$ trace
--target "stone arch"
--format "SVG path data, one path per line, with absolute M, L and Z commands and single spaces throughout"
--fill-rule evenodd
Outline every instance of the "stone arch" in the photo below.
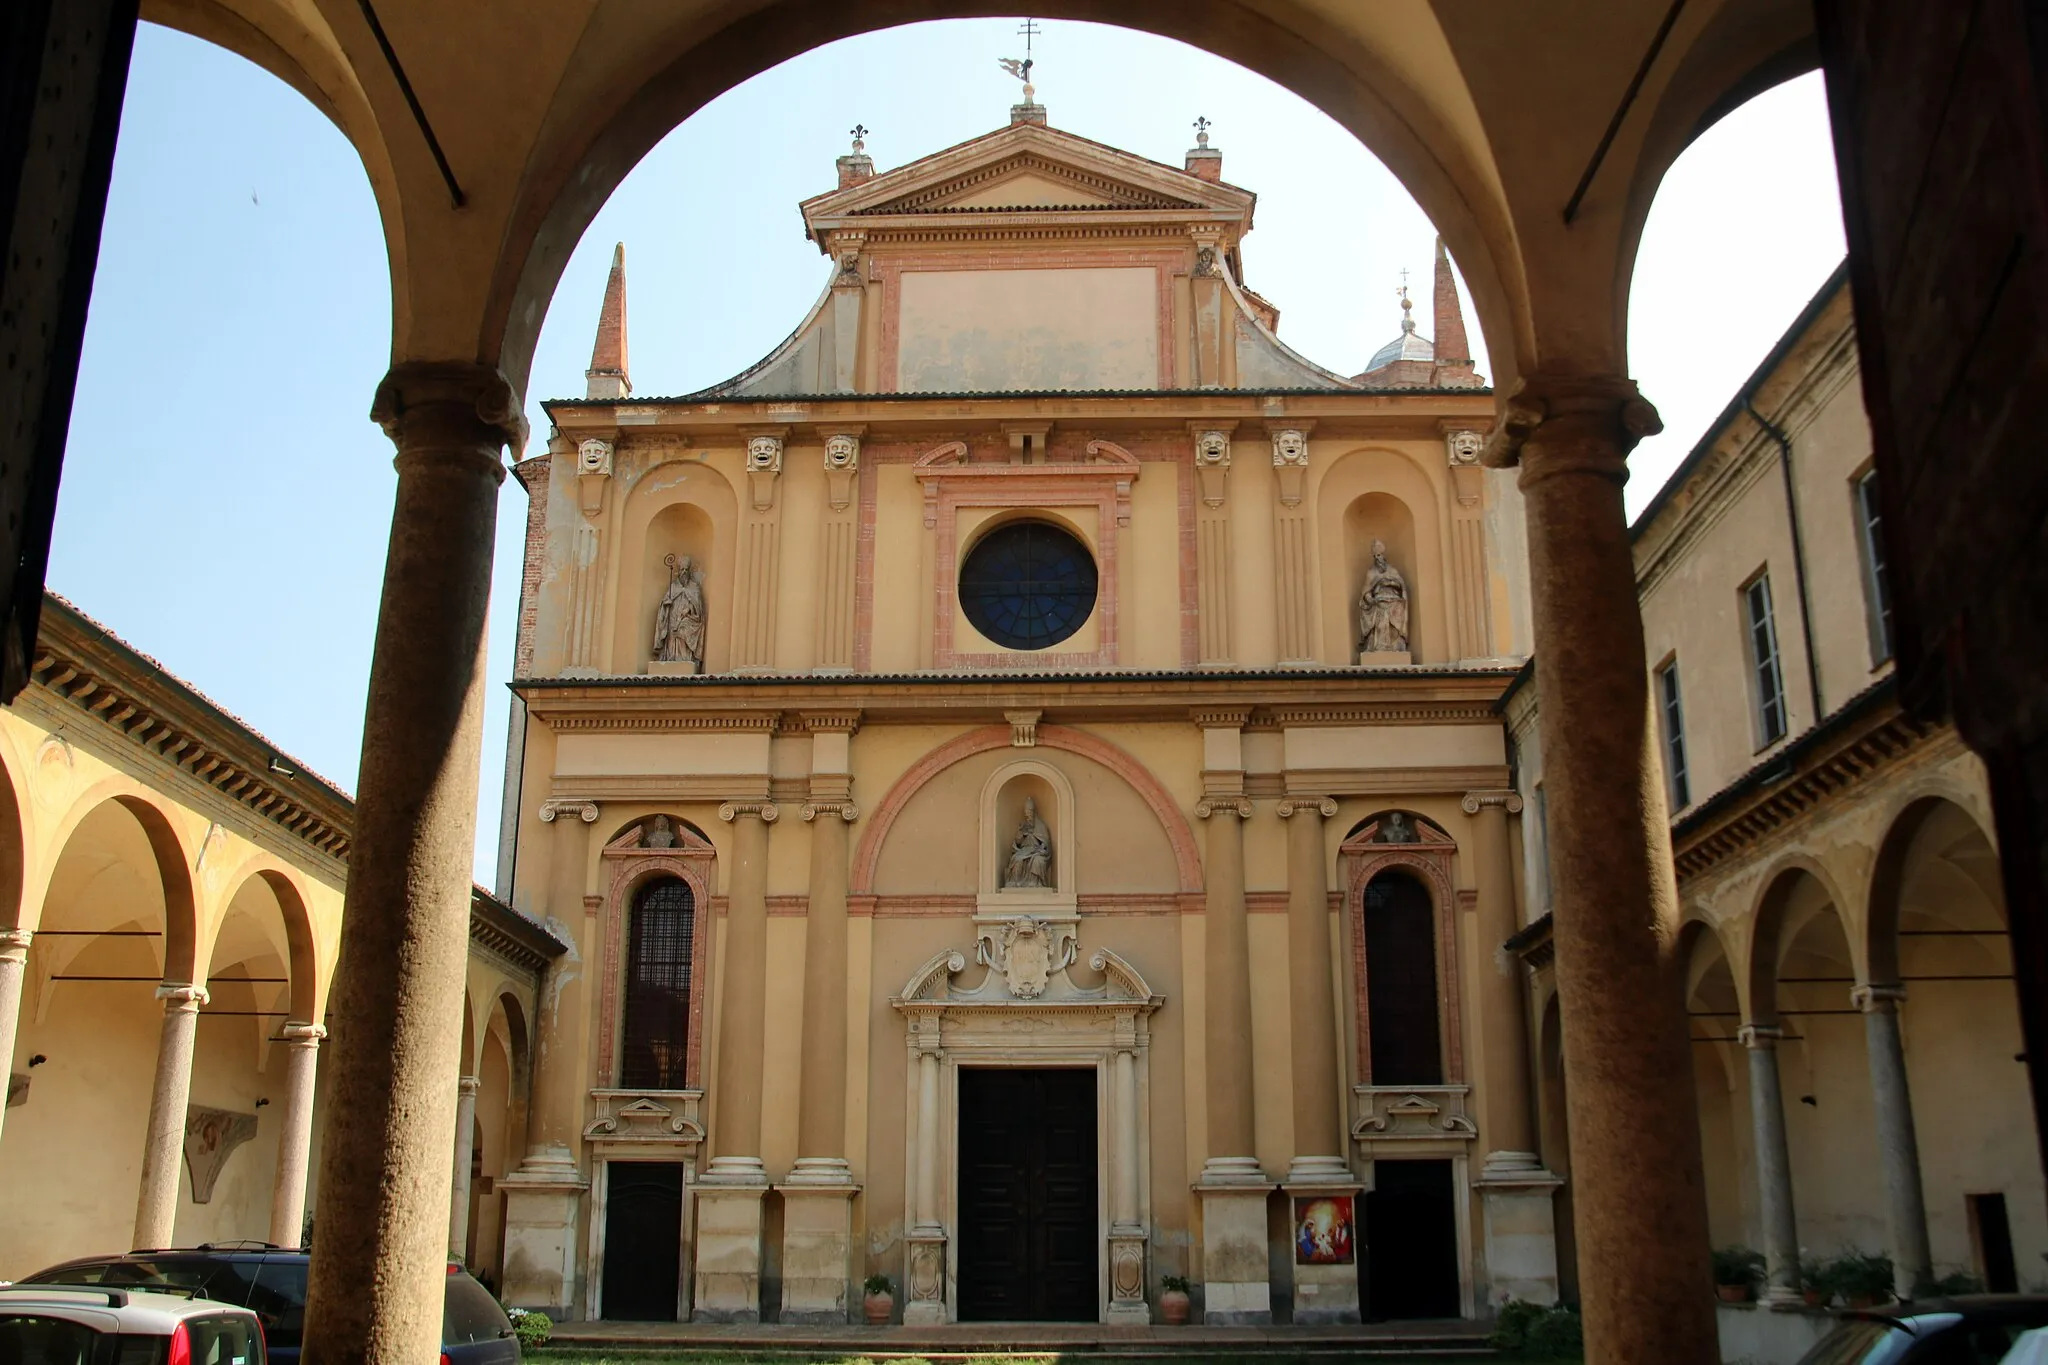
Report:
M 2006 918 L 1994 833 L 1966 806 L 1946 795 L 1921 792 L 1904 799 L 1887 822 L 1872 869 L 1864 927 L 1865 980 L 1877 984 L 1895 984 L 1902 976 L 1900 930 L 1907 878 L 1929 836 L 1940 838 L 1955 832 L 1978 844 L 1976 866 L 1964 870 L 1995 914 L 1995 924 L 1955 926 L 1959 928 L 2006 928 Z
M 1737 1039 L 1744 1009 L 1736 967 L 1737 944 L 1731 943 L 1718 925 L 1704 915 L 1692 915 L 1679 928 L 1675 960 L 1682 974 L 1691 1070 L 1699 1112 L 1703 1174 L 1711 1234 L 1716 1245 L 1751 1242 L 1746 1211 L 1753 1186 L 1747 1164 L 1752 1145 L 1747 1086 L 1747 1066 Z
M 0 932 L 22 926 L 26 910 L 24 895 L 28 881 L 29 862 L 32 849 L 31 834 L 27 813 L 31 808 L 21 784 L 22 768 L 10 740 L 0 731 Z
M 1085 731 L 1057 725 L 1041 725 L 1036 728 L 1036 745 L 1074 753 L 1099 763 L 1129 784 L 1157 817 L 1173 853 L 1181 893 L 1202 890 L 1201 863 L 1191 827 L 1170 794 L 1152 773 L 1126 751 Z M 1012 730 L 999 726 L 987 726 L 960 734 L 926 754 L 897 780 L 867 822 L 854 856 L 849 895 L 872 895 L 881 852 L 898 817 L 916 793 L 940 773 L 966 758 L 1013 744 Z
M 1864 976 L 1862 954 L 1854 952 L 1857 941 L 1845 908 L 1847 904 L 1830 870 L 1818 860 L 1806 854 L 1789 854 L 1776 861 L 1758 883 L 1760 889 L 1754 905 L 1744 919 L 1748 932 L 1742 936 L 1746 957 L 1734 965 L 1748 1022 L 1772 1027 L 1778 1024 L 1777 981 L 1782 961 L 1794 937 L 1803 926 L 1804 918 L 1796 912 L 1803 877 L 1815 885 L 1840 922 L 1854 957 L 1850 965 L 1860 981 Z
M 267 853 L 259 853 L 248 859 L 221 883 L 225 892 L 218 912 L 207 927 L 206 951 L 209 957 L 226 916 L 241 888 L 252 878 L 262 882 L 274 898 L 279 909 L 285 943 L 284 958 L 289 980 L 288 1007 L 291 1022 L 318 1023 L 325 1000 L 330 966 L 321 956 L 315 925 L 303 891 L 295 877 Z
M 163 980 L 173 983 L 204 984 L 204 972 L 200 964 L 201 930 L 199 899 L 193 872 L 194 860 L 169 813 L 146 792 L 121 778 L 99 783 L 75 800 L 55 828 L 39 902 L 47 895 L 47 883 L 83 822 L 106 805 L 117 806 L 135 819 L 144 834 L 162 888 L 165 937 Z
M 680 451 L 646 455 L 649 466 L 622 489 L 623 504 L 618 520 L 616 561 L 609 574 L 612 584 L 609 645 L 605 653 L 615 673 L 644 672 L 650 653 L 655 612 L 669 579 L 665 554 L 690 554 L 702 570 L 706 607 L 704 672 L 722 672 L 730 665 L 739 502 L 729 479 L 707 461 L 682 458 Z M 614 461 L 633 458 L 634 446 L 624 443 Z
M 1355 663 L 1358 647 L 1355 607 L 1375 536 L 1387 542 L 1390 563 L 1401 571 L 1410 595 L 1410 651 L 1416 662 L 1449 662 L 1453 648 L 1447 606 L 1452 599 L 1442 523 L 1447 516 L 1443 487 L 1409 453 L 1385 447 L 1364 447 L 1345 453 L 1330 464 L 1317 485 L 1318 561 L 1322 583 L 1320 620 L 1328 662 Z

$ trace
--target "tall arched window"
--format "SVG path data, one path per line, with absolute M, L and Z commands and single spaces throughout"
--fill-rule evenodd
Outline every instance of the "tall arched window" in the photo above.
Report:
M 1365 889 L 1363 916 L 1371 1085 L 1438 1085 L 1443 1079 L 1434 918 L 1430 895 L 1420 881 L 1404 871 L 1386 870 L 1375 876 Z
M 678 877 L 659 877 L 644 883 L 635 896 L 629 920 L 620 1085 L 626 1089 L 685 1089 L 696 911 L 690 886 Z

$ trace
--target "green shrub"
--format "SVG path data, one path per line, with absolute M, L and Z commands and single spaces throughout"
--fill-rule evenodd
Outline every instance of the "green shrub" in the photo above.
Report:
M 1191 1280 L 1185 1276 L 1168 1274 L 1161 1277 L 1161 1288 L 1165 1291 L 1187 1294 L 1191 1293 L 1192 1287 Z
M 1822 1279 L 1832 1290 L 1847 1299 L 1858 1298 L 1876 1302 L 1886 1302 L 1892 1297 L 1895 1281 L 1895 1270 L 1890 1256 L 1882 1253 L 1864 1253 L 1852 1248 L 1826 1263 Z
M 1981 1279 L 1968 1271 L 1959 1270 L 1949 1274 L 1936 1277 L 1930 1275 L 1915 1286 L 1914 1293 L 1917 1298 L 1942 1297 L 1984 1293 L 1986 1287 Z
M 1510 1358 L 1531 1361 L 1577 1361 L 1583 1358 L 1583 1336 L 1579 1315 L 1566 1305 L 1548 1307 L 1520 1300 L 1510 1300 L 1499 1307 L 1489 1344 Z
M 865 1280 L 863 1286 L 865 1294 L 893 1294 L 895 1289 L 892 1279 L 885 1274 L 877 1274 L 869 1275 Z
M 1745 1246 L 1735 1245 L 1711 1251 L 1712 1274 L 1714 1285 L 1753 1287 L 1763 1278 L 1766 1262 L 1762 1254 Z
M 542 1312 L 508 1307 L 507 1313 L 522 1349 L 529 1349 L 545 1345 L 551 1337 L 553 1324 L 549 1316 Z
M 1489 1334 L 1489 1344 L 1498 1349 L 1506 1351 L 1520 1351 L 1526 1344 L 1528 1331 L 1532 1323 L 1549 1311 L 1539 1305 L 1524 1300 L 1510 1300 L 1499 1307 L 1493 1331 Z

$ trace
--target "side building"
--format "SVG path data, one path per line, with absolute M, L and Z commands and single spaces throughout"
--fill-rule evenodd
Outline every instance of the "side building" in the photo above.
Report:
M 1246 287 L 1242 247 L 1256 203 L 1203 144 L 1169 167 L 1055 129 L 1027 102 L 1002 129 L 882 174 L 857 147 L 801 216 L 827 263 L 818 303 L 779 350 L 732 381 L 676 398 L 638 395 L 627 368 L 623 252 L 615 260 L 584 398 L 552 401 L 549 451 L 516 468 L 531 495 L 502 885 L 513 904 L 575 939 L 574 959 L 543 1013 L 535 1124 L 551 1146 L 508 1177 L 508 1298 L 568 1316 L 844 1323 L 868 1275 L 893 1279 L 903 1320 L 1152 1321 L 1163 1276 L 1189 1276 L 1212 1323 L 1477 1315 L 1502 1297 L 1556 1297 L 1549 1210 L 1557 1180 L 1535 1160 L 1517 980 L 1494 969 L 1491 949 L 1517 927 L 1516 814 L 1498 698 L 1529 649 L 1521 507 L 1513 479 L 1477 462 L 1495 400 L 1473 372 L 1449 263 L 1439 250 L 1433 340 L 1409 321 L 1360 376 L 1321 369 L 1279 341 L 1277 309 Z
M 1798 1303 L 1806 1265 L 1853 1250 L 1891 1255 L 1901 1292 L 1961 1273 L 2000 1291 L 2042 1286 L 2048 1206 L 2033 1126 L 1986 773 L 1950 725 L 1908 711 L 1896 688 L 1881 529 L 1847 283 L 1837 271 L 1634 524 L 1635 561 L 1681 906 L 1676 945 L 1691 1031 L 1713 1240 L 1767 1253 L 1766 1303 Z M 1563 1071 L 1548 916 L 1570 914 L 1570 887 L 1552 882 L 1543 857 L 1539 657 L 1505 699 L 1521 792 L 1536 816 L 1525 844 L 1531 924 L 1512 942 L 1531 967 L 1546 1159 L 1566 1171 Z
M 308 1230 L 324 1107 L 318 1057 L 335 1019 L 329 997 L 340 939 L 354 810 L 350 797 L 60 598 L 46 597 L 30 684 L 0 716 L 0 1058 L 9 1059 L 6 1105 L 0 1116 L 0 1281 L 73 1257 L 242 1239 L 298 1247 Z M 449 1245 L 489 1279 L 498 1278 L 502 1203 L 491 1185 L 524 1155 L 533 1025 L 547 968 L 565 949 L 546 929 L 479 889 L 472 896 L 459 1104 Z

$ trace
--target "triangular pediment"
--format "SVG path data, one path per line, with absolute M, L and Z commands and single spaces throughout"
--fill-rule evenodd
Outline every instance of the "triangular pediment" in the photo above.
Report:
M 856 216 L 869 216 L 1019 209 L 1093 210 L 1136 209 L 1192 210 L 1201 207 L 1192 197 L 1167 193 L 1105 172 L 1113 168 L 1079 165 L 1032 151 L 983 165 L 853 211 Z

